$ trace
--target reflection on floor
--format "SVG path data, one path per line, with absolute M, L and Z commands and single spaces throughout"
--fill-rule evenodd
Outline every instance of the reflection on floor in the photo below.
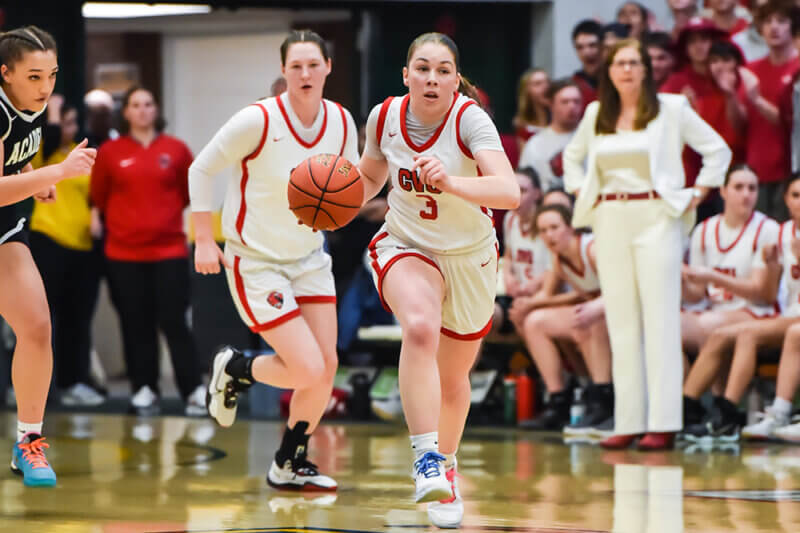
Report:
M 0 475 L 0 531 L 108 533 L 193 531 L 230 532 L 334 530 L 409 532 L 430 530 L 425 508 L 412 503 L 411 457 L 405 428 L 383 424 L 323 425 L 310 443 L 312 459 L 340 482 L 339 493 L 307 496 L 276 492 L 266 485 L 264 476 L 280 437 L 280 423 L 242 422 L 222 431 L 209 420 L 58 414 L 48 417 L 45 434 L 53 445 L 47 453 L 59 477 L 56 489 L 28 489 L 9 471 Z M 669 533 L 682 532 L 797 532 L 800 524 L 800 447 L 775 445 L 733 447 L 719 451 L 695 449 L 665 453 L 609 452 L 585 445 L 565 446 L 557 435 L 538 435 L 498 427 L 468 431 L 458 455 L 466 506 L 464 531 Z M 0 414 L 6 431 L 2 444 L 10 451 L 15 420 L 10 412 Z

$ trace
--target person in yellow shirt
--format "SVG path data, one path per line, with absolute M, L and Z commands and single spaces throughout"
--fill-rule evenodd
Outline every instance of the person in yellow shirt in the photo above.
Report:
M 66 405 L 99 405 L 105 398 L 89 385 L 91 338 L 90 327 L 97 299 L 100 273 L 100 257 L 94 250 L 93 237 L 99 237 L 101 230 L 99 217 L 93 217 L 89 201 L 89 175 L 64 180 L 56 185 L 56 201 L 51 203 L 36 202 L 31 219 L 30 245 L 33 256 L 42 276 L 53 322 L 53 336 L 56 386 L 61 392 L 61 401 Z M 76 145 L 74 140 L 78 132 L 78 113 L 74 106 L 68 104 L 58 105 L 61 98 L 52 98 L 48 110 L 57 116 L 51 118 L 41 149 L 32 162 L 34 168 L 62 162 Z

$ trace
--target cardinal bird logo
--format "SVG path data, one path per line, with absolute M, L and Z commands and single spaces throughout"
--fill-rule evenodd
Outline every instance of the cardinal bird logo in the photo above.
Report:
M 272 306 L 278 309 L 282 308 L 284 300 L 283 294 L 278 291 L 272 291 L 267 298 L 267 302 Z

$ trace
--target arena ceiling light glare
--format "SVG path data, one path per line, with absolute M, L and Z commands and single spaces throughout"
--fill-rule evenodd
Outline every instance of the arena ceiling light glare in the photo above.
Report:
M 82 13 L 84 18 L 132 18 L 158 16 L 200 14 L 210 13 L 212 9 L 209 4 L 181 4 L 159 3 L 155 4 L 135 3 L 91 2 L 85 2 L 82 7 Z

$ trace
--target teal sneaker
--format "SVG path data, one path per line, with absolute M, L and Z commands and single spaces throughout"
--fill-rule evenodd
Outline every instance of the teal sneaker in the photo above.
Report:
M 56 475 L 46 459 L 44 452 L 49 446 L 41 435 L 33 433 L 28 433 L 21 442 L 15 444 L 12 453 L 11 469 L 15 474 L 23 476 L 23 485 L 34 487 L 51 487 L 56 485 Z

